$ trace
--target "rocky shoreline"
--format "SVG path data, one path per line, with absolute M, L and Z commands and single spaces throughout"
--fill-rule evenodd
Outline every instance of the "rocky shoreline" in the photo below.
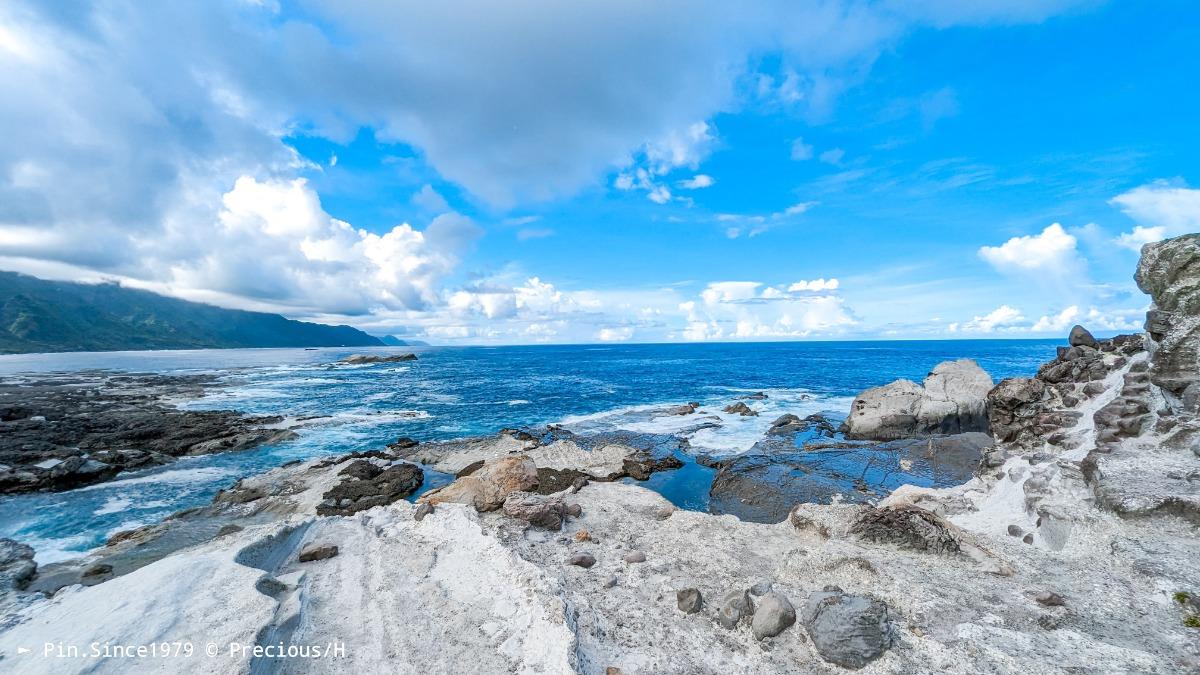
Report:
M 346 656 L 333 660 L 267 662 L 229 653 L 188 664 L 193 672 L 708 673 L 814 672 L 1173 673 L 1200 670 L 1200 359 L 1200 234 L 1146 246 L 1136 279 L 1153 300 L 1145 334 L 1097 340 L 1080 326 L 1037 375 L 994 382 L 970 362 L 942 363 L 920 384 L 903 381 L 865 391 L 855 401 L 843 428 L 824 418 L 781 416 L 749 454 L 713 462 L 710 513 L 682 510 L 636 482 L 680 467 L 681 440 L 668 434 L 574 434 L 558 427 L 503 431 L 495 436 L 440 443 L 400 441 L 377 451 L 300 462 L 244 479 L 205 506 L 118 536 L 85 560 L 38 570 L 27 546 L 0 540 L 0 653 L 51 639 L 87 644 L 95 640 L 322 644 L 345 640 Z M 27 659 L 21 672 L 78 672 L 90 665 Z M 409 501 L 433 472 L 454 477 Z M 704 417 L 700 404 L 685 404 L 662 414 Z M 746 400 L 729 404 L 730 414 L 755 414 Z
M 215 381 L 214 377 L 196 375 L 122 374 L 96 371 L 32 377 L 10 377 L 0 381 L 0 494 L 71 489 L 109 480 L 121 472 L 166 464 L 180 457 L 250 449 L 263 444 L 276 443 L 296 438 L 291 424 L 280 417 L 255 417 L 229 410 L 182 410 L 173 401 L 199 398 Z

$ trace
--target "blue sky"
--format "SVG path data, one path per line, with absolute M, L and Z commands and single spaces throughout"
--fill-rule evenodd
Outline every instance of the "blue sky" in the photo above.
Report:
M 448 343 L 487 343 L 1061 336 L 1076 321 L 1104 334 L 1139 329 L 1148 300 L 1131 281 L 1140 242 L 1200 230 L 1198 167 L 1196 3 L 1057 0 L 763 3 L 737 9 L 728 3 L 486 3 L 284 2 L 225 0 L 156 6 L 115 1 L 62 11 L 19 2 L 0 11 L 0 129 L 8 140 L 0 150 L 0 267 L 53 278 L 114 280 L 182 297 Z

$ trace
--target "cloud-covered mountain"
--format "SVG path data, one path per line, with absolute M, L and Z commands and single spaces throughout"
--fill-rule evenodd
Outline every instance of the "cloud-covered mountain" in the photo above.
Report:
M 380 346 L 381 340 L 348 326 L 334 326 L 294 321 L 275 314 L 232 310 L 167 297 L 110 283 L 94 285 L 47 281 L 20 274 L 0 272 L 0 353 L 256 347 Z

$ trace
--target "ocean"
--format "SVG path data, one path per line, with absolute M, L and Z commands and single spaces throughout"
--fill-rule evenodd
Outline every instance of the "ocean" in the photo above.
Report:
M 183 459 L 169 465 L 121 475 L 112 481 L 65 492 L 0 497 L 0 534 L 33 545 L 41 564 L 69 559 L 97 546 L 114 533 L 160 520 L 174 511 L 208 503 L 214 494 L 239 478 L 262 472 L 292 460 L 379 448 L 403 435 L 426 441 L 493 433 L 502 428 L 557 423 L 579 433 L 614 430 L 671 433 L 696 424 L 686 417 L 653 417 L 646 411 L 657 406 L 695 401 L 718 409 L 746 393 L 765 392 L 767 399 L 755 402 L 757 418 L 721 414 L 721 426 L 689 433 L 690 452 L 720 457 L 748 451 L 778 415 L 821 413 L 840 420 L 857 392 L 901 377 L 920 381 L 933 366 L 946 359 L 973 358 L 997 381 L 1010 376 L 1031 376 L 1042 362 L 1053 358 L 1058 340 L 976 340 L 968 341 L 825 342 L 354 349 L 262 349 L 46 354 L 0 356 L 0 376 L 97 369 L 125 372 L 217 373 L 222 383 L 201 399 L 178 402 L 181 406 L 199 409 L 234 409 L 254 414 L 318 418 L 295 441 L 238 452 Z M 693 463 L 677 472 L 655 475 L 647 484 L 684 508 L 705 509 L 708 473 Z M 418 361 L 352 366 L 335 363 L 351 353 L 415 351 Z M 447 476 L 428 473 L 424 490 L 447 481 Z

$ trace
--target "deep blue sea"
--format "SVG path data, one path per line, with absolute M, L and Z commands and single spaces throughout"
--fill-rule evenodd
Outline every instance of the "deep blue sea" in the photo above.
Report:
M 28 373 L 104 369 L 129 372 L 218 373 L 223 385 L 199 400 L 180 402 L 183 407 L 242 410 L 248 413 L 320 418 L 294 441 L 243 452 L 184 459 L 170 465 L 123 475 L 112 481 L 72 491 L 0 498 L 0 534 L 34 545 L 41 563 L 69 558 L 98 545 L 114 532 L 157 521 L 177 510 L 207 503 L 218 489 L 291 460 L 381 447 L 402 435 L 425 441 L 491 433 L 505 427 L 559 423 L 579 432 L 622 429 L 667 433 L 695 423 L 687 418 L 650 417 L 647 408 L 690 401 L 721 407 L 741 395 L 762 390 L 769 398 L 754 402 L 759 417 L 724 416 L 719 429 L 706 429 L 687 436 L 694 452 L 720 456 L 748 451 L 778 415 L 820 412 L 842 418 L 857 391 L 903 377 L 918 381 L 941 360 L 973 358 L 995 379 L 1033 374 L 1041 363 L 1054 357 L 1056 340 L 982 340 L 978 341 L 839 342 L 431 348 L 201 350 L 0 356 L 0 377 Z M 649 482 L 684 507 L 700 508 L 687 491 L 707 491 L 706 476 L 686 473 Z M 371 351 L 382 353 L 415 351 L 419 361 L 359 366 L 335 364 L 344 355 Z

